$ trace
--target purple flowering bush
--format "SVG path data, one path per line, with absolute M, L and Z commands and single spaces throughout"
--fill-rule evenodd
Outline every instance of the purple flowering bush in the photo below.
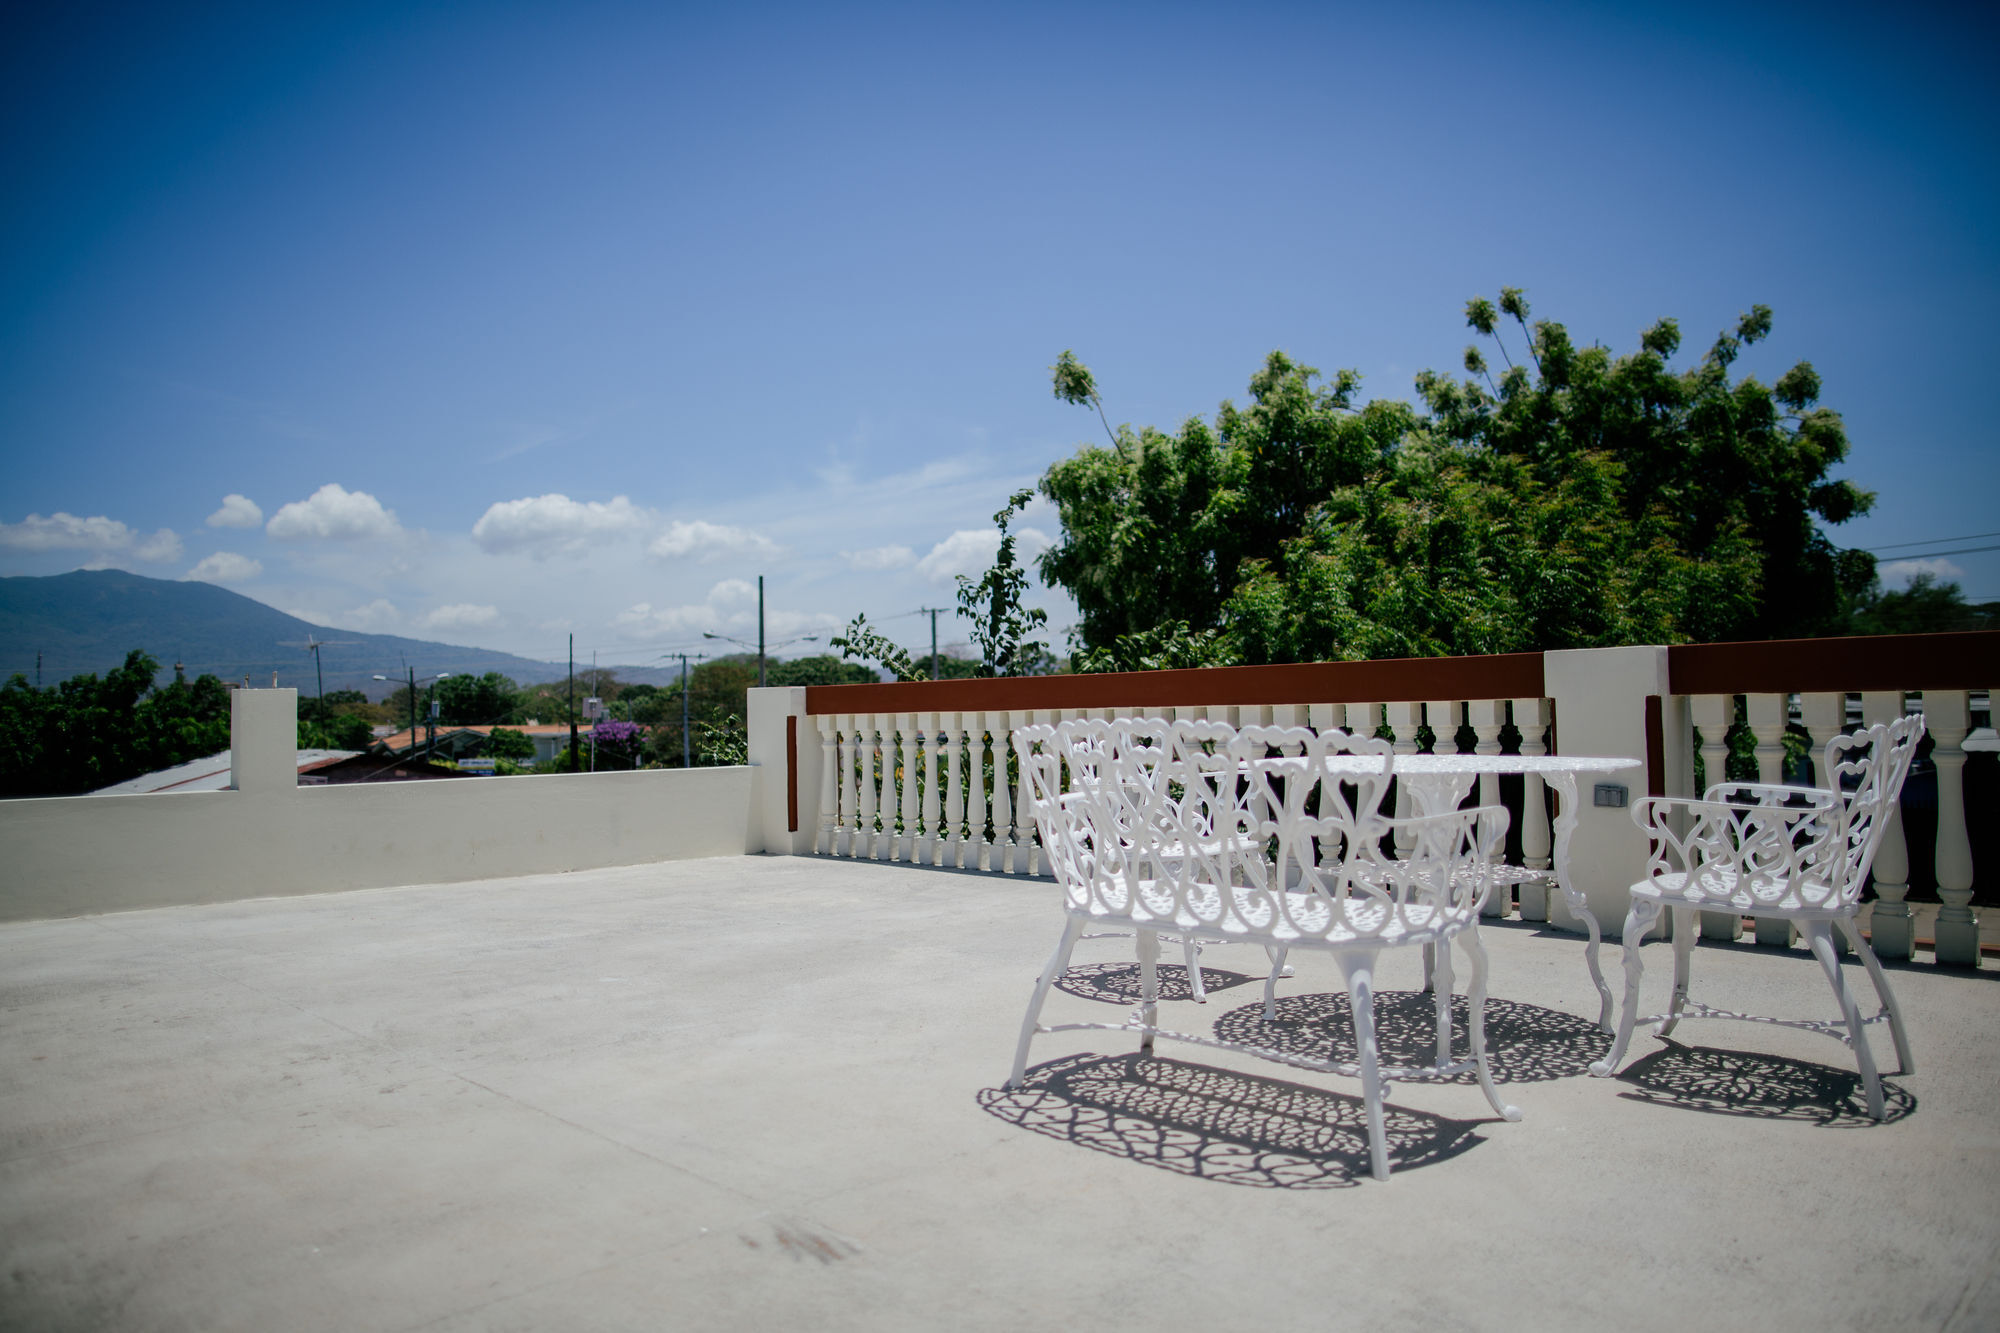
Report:
M 590 741 L 595 745 L 597 771 L 634 769 L 640 766 L 646 738 L 645 729 L 636 723 L 613 720 L 603 720 L 596 723 L 589 732 Z

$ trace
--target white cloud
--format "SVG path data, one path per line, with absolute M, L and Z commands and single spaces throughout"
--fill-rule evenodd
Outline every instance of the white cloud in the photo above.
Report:
M 553 553 L 579 551 L 593 542 L 616 537 L 645 528 L 647 516 L 624 495 L 607 502 L 577 502 L 558 492 L 492 504 L 472 528 L 473 539 L 488 552 L 525 551 L 541 559 Z
M 730 556 L 773 555 L 779 548 L 770 540 L 747 529 L 697 520 L 692 522 L 676 521 L 648 546 L 651 555 L 668 558 L 692 556 L 704 564 Z
M 309 612 L 294 610 L 289 613 L 313 623 L 370 632 L 389 630 L 403 627 L 403 615 L 388 599 L 378 598 L 362 606 L 321 617 Z
M 262 509 L 248 498 L 240 494 L 232 493 L 225 496 L 219 509 L 207 517 L 206 524 L 211 527 L 244 528 L 256 528 L 264 522 Z
M 183 576 L 183 581 L 199 581 L 222 584 L 245 582 L 259 577 L 263 571 L 261 561 L 231 552 L 219 551 L 206 557 Z
M 456 631 L 497 627 L 501 622 L 501 616 L 497 608 L 491 605 L 479 605 L 460 603 L 439 607 L 421 617 L 417 623 L 420 629 Z
M 914 562 L 915 554 L 911 548 L 898 544 L 861 550 L 841 552 L 842 557 L 847 560 L 852 568 L 862 571 L 879 571 L 905 567 Z
M 1886 586 L 1906 586 L 1917 574 L 1929 573 L 1939 582 L 1963 580 L 1966 571 L 1947 558 L 1932 558 L 1928 559 L 1891 561 L 1877 566 L 1877 575 Z
M 184 551 L 182 540 L 171 530 L 163 528 L 136 543 L 133 553 L 140 559 L 157 563 L 167 563 L 176 562 L 182 558 Z
M 997 527 L 956 531 L 935 546 L 915 566 L 919 573 L 936 583 L 949 583 L 959 574 L 977 577 L 991 566 L 998 552 L 1000 537 Z M 1052 545 L 1051 539 L 1039 529 L 1028 527 L 1016 530 L 1016 558 L 1024 564 L 1036 554 Z
M 728 579 L 713 585 L 703 602 L 675 607 L 653 608 L 650 603 L 639 603 L 613 617 L 612 627 L 630 636 L 645 639 L 695 635 L 700 633 L 755 630 L 756 587 L 741 579 Z
M 394 512 L 385 509 L 373 495 L 362 491 L 349 492 L 337 483 L 327 483 L 306 500 L 286 504 L 271 518 L 265 529 L 271 537 L 282 540 L 309 539 L 353 539 L 396 536 L 401 530 Z
M 179 537 L 169 529 L 160 529 L 146 538 L 125 524 L 105 516 L 81 517 L 60 511 L 48 517 L 31 513 L 21 524 L 0 524 L 0 547 L 33 552 L 60 550 L 87 550 L 98 556 L 86 568 L 111 567 L 110 555 L 128 553 L 141 560 L 163 563 L 180 559 L 184 551 Z

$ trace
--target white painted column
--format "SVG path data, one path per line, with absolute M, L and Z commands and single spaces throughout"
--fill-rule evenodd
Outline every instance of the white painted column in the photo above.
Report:
M 837 715 L 836 722 L 839 733 L 838 834 L 833 854 L 851 857 L 858 856 L 858 831 L 857 754 L 857 717 L 853 715 Z
M 921 809 L 922 839 L 917 859 L 924 865 L 940 865 L 943 842 L 940 830 L 942 761 L 939 716 L 936 712 L 916 716 L 922 743 L 920 763 L 922 771 Z
M 828 714 L 814 718 L 821 748 L 822 764 L 815 850 L 820 855 L 834 855 L 836 849 L 837 789 L 837 743 L 833 726 L 835 719 Z
M 1784 738 L 1788 716 L 1789 694 L 1745 694 L 1747 723 L 1755 739 L 1759 782 L 1769 785 L 1783 785 Z M 1793 923 L 1784 919 L 1756 918 L 1754 924 L 1754 939 L 1758 945 L 1789 948 L 1793 939 Z
M 1812 764 L 1806 785 L 1825 788 L 1834 785 L 1834 778 L 1826 769 L 1824 750 L 1826 743 L 1844 730 L 1846 717 L 1846 695 L 1841 693 L 1800 693 L 1801 722 L 1809 735 L 1808 755 Z M 1844 955 L 1852 953 L 1845 934 L 1836 930 L 1831 937 L 1836 951 Z
M 298 773 L 297 744 L 297 690 L 287 689 L 236 689 L 229 691 L 231 707 L 231 765 L 230 790 L 255 793 L 296 790 Z
M 1911 959 L 1915 949 L 1914 920 L 1907 900 L 1909 863 L 1900 799 L 1889 809 L 1872 868 L 1873 889 L 1876 896 L 1870 911 L 1870 945 L 1879 958 Z M 1866 727 L 1894 721 L 1905 714 L 1905 701 L 1902 691 L 1862 693 L 1862 720 Z
M 968 812 L 969 822 L 967 868 L 985 870 L 992 868 L 992 841 L 986 834 L 989 816 L 986 767 L 985 730 L 988 713 L 978 712 L 969 714 L 969 778 L 971 786 L 971 803 Z
M 1422 718 L 1422 704 L 1415 702 L 1390 702 L 1384 706 L 1387 722 L 1393 733 L 1392 749 L 1397 756 L 1418 754 L 1417 730 Z M 1394 814 L 1399 820 L 1409 817 L 1413 810 L 1407 782 L 1397 780 Z M 1398 858 L 1405 858 L 1414 846 L 1414 835 L 1409 829 L 1398 827 L 1394 839 L 1394 851 Z
M 966 734 L 963 713 L 944 714 L 947 763 L 945 817 L 947 825 L 947 835 L 942 864 L 957 868 L 963 868 L 965 840 L 963 826 L 965 817 L 964 768 L 964 753 Z
M 1540 775 L 1524 774 L 1521 828 L 1523 866 L 1531 870 L 1550 870 L 1552 862 L 1552 834 L 1548 816 L 1545 781 Z M 1525 757 L 1546 755 L 1551 706 L 1547 698 L 1512 699 L 1512 719 L 1521 736 L 1520 754 Z M 1550 920 L 1548 884 L 1531 881 L 1520 886 L 1520 909 L 1523 920 Z
M 817 737 L 816 720 L 805 715 L 805 687 L 752 687 L 746 696 L 747 759 L 753 769 L 747 843 L 748 851 L 782 855 L 811 854 L 817 835 L 823 763 L 815 748 Z M 797 799 L 797 830 L 792 829 L 792 797 Z
M 1700 753 L 1703 761 L 1705 790 L 1725 782 L 1728 753 L 1727 735 L 1734 722 L 1734 697 L 1727 695 L 1691 696 L 1689 703 L 1694 725 L 1701 733 Z M 1742 918 L 1733 912 L 1701 912 L 1701 938 L 1734 942 L 1740 935 Z
M 1473 754 L 1495 756 L 1501 753 L 1500 735 L 1505 721 L 1503 704 L 1496 700 L 1473 700 L 1466 704 L 1468 723 L 1476 733 Z M 1490 892 L 1482 914 L 1489 917 L 1504 918 L 1511 915 L 1513 886 L 1497 883 Z M 1498 774 L 1482 774 L 1479 778 L 1479 805 L 1501 805 Z
M 900 827 L 891 859 L 914 862 L 918 830 L 918 805 L 919 795 L 917 735 L 916 718 L 911 714 L 901 714 L 896 719 L 899 735 L 900 760 L 890 778 L 898 784 Z
M 856 856 L 867 859 L 878 859 L 877 819 L 879 790 L 878 763 L 878 715 L 866 714 L 855 717 L 860 729 L 857 741 L 860 793 L 859 819 Z
M 1555 651 L 1545 654 L 1544 679 L 1554 706 L 1559 752 L 1566 755 L 1630 757 L 1643 760 L 1646 755 L 1646 700 L 1649 695 L 1667 696 L 1667 649 L 1650 646 Z M 1620 933 L 1629 903 L 1629 886 L 1645 876 L 1648 842 L 1644 832 L 1632 821 L 1630 809 L 1596 806 L 1580 801 L 1579 822 L 1570 845 L 1570 872 L 1606 933 Z
M 1937 779 L 1936 875 L 1941 906 L 1934 929 L 1937 963 L 1978 968 L 1981 963 L 1977 922 L 1970 908 L 1974 870 L 1965 819 L 1963 776 L 1966 758 L 1962 745 L 1970 728 L 1969 691 L 1931 691 L 1924 691 L 1925 722 L 1935 744 L 1931 756 Z

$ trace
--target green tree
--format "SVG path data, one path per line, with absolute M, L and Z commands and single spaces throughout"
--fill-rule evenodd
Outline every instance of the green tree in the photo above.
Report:
M 897 681 L 917 681 L 927 679 L 928 674 L 917 665 L 910 654 L 867 624 L 865 614 L 858 614 L 841 635 L 830 638 L 829 644 L 840 651 L 843 657 L 876 662 Z
M 768 663 L 766 680 L 772 686 L 807 686 L 874 682 L 879 679 L 877 673 L 862 665 L 844 661 L 831 653 Z
M 499 759 L 519 760 L 531 760 L 535 752 L 534 742 L 524 732 L 504 727 L 497 727 L 489 734 L 483 748 L 486 755 Z
M 1498 305 L 1476 298 L 1466 316 L 1505 364 L 1496 378 L 1478 347 L 1468 348 L 1464 381 L 1426 371 L 1416 382 L 1427 413 L 1395 401 L 1355 405 L 1359 376 L 1345 370 L 1323 385 L 1316 370 L 1275 352 L 1251 381 L 1249 407 L 1222 403 L 1213 428 L 1193 418 L 1176 434 L 1120 429 L 1111 448 L 1087 447 L 1051 468 L 1041 484 L 1062 518 L 1062 540 L 1041 558 L 1043 577 L 1071 591 L 1081 611 L 1078 660 L 1092 670 L 1146 662 L 1280 661 L 1484 652 L 1836 631 L 1873 568 L 1864 553 L 1837 550 L 1818 528 L 1865 511 L 1869 495 L 1827 475 L 1848 449 L 1838 415 L 1818 405 L 1819 379 L 1803 362 L 1768 387 L 1729 374 L 1742 347 L 1769 335 L 1770 312 L 1758 306 L 1687 372 L 1668 369 L 1680 338 L 1672 320 L 1653 325 L 1630 356 L 1574 346 L 1562 325 L 1530 321 L 1523 294 L 1506 288 Z M 1527 337 L 1523 364 L 1515 364 L 1501 334 L 1504 315 Z
M 1025 637 L 1048 621 L 1045 610 L 1023 607 L 1022 599 L 1028 584 L 1028 573 L 1015 556 L 1017 538 L 1010 530 L 1010 519 L 1033 499 L 1033 489 L 1014 492 L 1007 505 L 993 516 L 1000 536 L 995 562 L 977 582 L 964 575 L 957 576 L 957 598 L 960 616 L 971 621 L 971 637 L 981 656 L 980 675 L 989 677 L 1034 674 L 1034 668 L 1049 663 L 1046 647 Z
M 1850 627 L 1855 634 L 1895 634 L 2000 629 L 2000 603 L 1970 604 L 1964 598 L 1957 582 L 1939 581 L 1935 575 L 1925 571 L 1914 576 L 1906 589 L 1885 592 L 1877 582 L 1858 598 Z
M 133 650 L 122 665 L 100 676 L 85 673 L 41 690 L 16 673 L 0 691 L 0 796 L 56 795 L 93 790 L 162 768 L 221 752 L 229 747 L 229 705 L 227 687 L 211 674 L 189 683 L 179 672 L 171 684 L 155 690 L 158 662 L 143 651 Z
M 479 676 L 467 674 L 446 676 L 429 687 L 439 706 L 439 723 L 446 726 L 489 725 L 519 721 L 520 705 L 515 682 L 499 672 L 489 672 Z

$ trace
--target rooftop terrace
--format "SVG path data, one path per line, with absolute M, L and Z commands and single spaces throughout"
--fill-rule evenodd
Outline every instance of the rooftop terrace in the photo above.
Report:
M 1028 989 L 1061 924 L 1051 883 L 844 859 L 745 856 L 127 912 L 0 925 L 0 1303 L 8 1328 L 268 1330 L 1147 1327 L 1974 1329 L 2000 1323 L 2000 981 L 1990 973 L 1891 964 L 1920 1068 L 1890 1079 L 1890 1119 L 1867 1120 L 1847 1053 L 1822 1037 L 1759 1025 L 1686 1024 L 1671 1044 L 1640 1036 L 1634 1065 L 1613 1081 L 1584 1074 L 1605 1048 L 1577 937 L 1516 920 L 1491 925 L 1494 1067 L 1525 1121 L 1497 1122 L 1472 1084 L 1391 1088 L 1397 1172 L 1386 1184 L 1368 1179 L 1357 1084 L 1169 1044 L 1144 1061 L 1121 1034 L 1044 1036 L 1029 1089 L 1000 1090 Z M 1714 998 L 1768 1013 L 1830 1013 L 1826 983 L 1806 956 L 1705 940 L 1697 972 Z M 1163 1006 L 1183 1031 L 1253 1021 L 1260 951 L 1209 950 L 1211 1003 Z M 1130 942 L 1087 943 L 1049 1018 L 1103 1012 L 1135 991 Z M 1386 1047 L 1428 1040 L 1414 959 L 1389 958 L 1380 977 Z M 1310 1040 L 1339 984 L 1329 963 L 1307 957 L 1281 993 L 1291 1039 Z M 1648 998 L 1666 987 L 1663 948 Z

